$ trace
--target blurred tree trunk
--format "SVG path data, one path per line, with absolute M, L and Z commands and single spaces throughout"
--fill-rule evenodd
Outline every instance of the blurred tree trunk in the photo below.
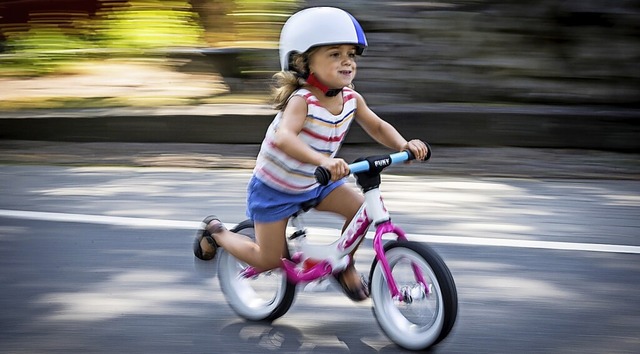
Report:
M 235 24 L 233 18 L 227 14 L 234 12 L 236 6 L 235 1 L 223 0 L 190 0 L 193 10 L 200 16 L 201 25 L 205 31 L 205 40 L 211 45 L 218 42 L 231 41 L 235 40 L 234 30 Z

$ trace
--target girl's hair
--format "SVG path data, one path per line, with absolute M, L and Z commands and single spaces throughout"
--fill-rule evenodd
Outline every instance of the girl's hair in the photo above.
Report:
M 308 75 L 308 59 L 313 49 L 307 53 L 297 54 L 293 55 L 292 62 L 295 71 L 280 71 L 274 75 L 275 85 L 272 89 L 273 99 L 273 105 L 276 110 L 283 110 L 286 106 L 291 95 L 297 90 L 304 86 L 306 82 L 304 78 Z

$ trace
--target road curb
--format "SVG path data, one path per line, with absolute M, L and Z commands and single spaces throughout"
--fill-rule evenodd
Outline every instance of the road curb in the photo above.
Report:
M 471 146 L 487 147 L 492 146 L 587 149 L 631 152 L 640 151 L 640 110 L 604 107 L 490 106 L 440 105 L 406 105 L 393 107 L 388 106 L 373 108 L 379 115 L 392 124 L 406 137 L 420 138 L 436 145 Z M 275 113 L 272 109 L 264 105 L 239 105 L 205 105 L 190 107 L 133 108 L 29 111 L 7 112 L 0 113 L 0 139 L 84 142 L 207 143 L 224 144 L 254 144 L 260 142 Z M 346 143 L 370 143 L 371 139 L 355 124 L 348 136 Z

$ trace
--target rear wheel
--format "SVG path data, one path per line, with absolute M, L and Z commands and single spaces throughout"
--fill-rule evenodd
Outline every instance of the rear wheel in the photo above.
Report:
M 402 300 L 394 299 L 391 294 L 381 265 L 377 260 L 373 263 L 370 277 L 371 297 L 373 301 L 373 311 L 378 323 L 387 336 L 398 345 L 407 349 L 416 350 L 423 350 L 438 343 L 448 335 L 454 325 L 457 315 L 457 292 L 452 275 L 443 260 L 429 247 L 421 243 L 406 241 L 393 241 L 385 245 L 385 254 L 397 285 L 403 296 Z M 417 267 L 424 278 L 426 287 L 416 279 L 414 267 Z
M 272 321 L 284 315 L 294 303 L 296 286 L 288 281 L 282 269 L 276 269 L 248 278 L 242 276 L 241 273 L 248 265 L 238 260 L 227 252 L 223 251 L 219 254 L 218 277 L 222 291 L 230 307 L 240 316 L 246 319 L 256 321 Z M 249 220 L 245 220 L 230 231 L 245 235 L 255 240 L 255 232 L 253 222 Z

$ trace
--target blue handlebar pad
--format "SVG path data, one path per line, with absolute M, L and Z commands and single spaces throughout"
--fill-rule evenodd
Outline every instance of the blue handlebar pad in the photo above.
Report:
M 393 164 L 415 159 L 414 155 L 410 151 L 407 150 L 387 155 L 375 156 L 371 156 L 360 160 L 360 161 L 349 164 L 350 173 L 374 172 L 379 173 L 385 168 Z M 331 179 L 331 176 L 329 171 L 323 167 L 319 166 L 314 173 L 317 181 L 322 185 L 327 185 Z
M 403 151 L 388 155 L 372 157 L 368 158 L 365 160 L 353 163 L 349 165 L 350 173 L 359 173 L 374 170 L 381 170 L 391 165 L 409 160 L 413 157 L 411 153 L 407 151 Z

